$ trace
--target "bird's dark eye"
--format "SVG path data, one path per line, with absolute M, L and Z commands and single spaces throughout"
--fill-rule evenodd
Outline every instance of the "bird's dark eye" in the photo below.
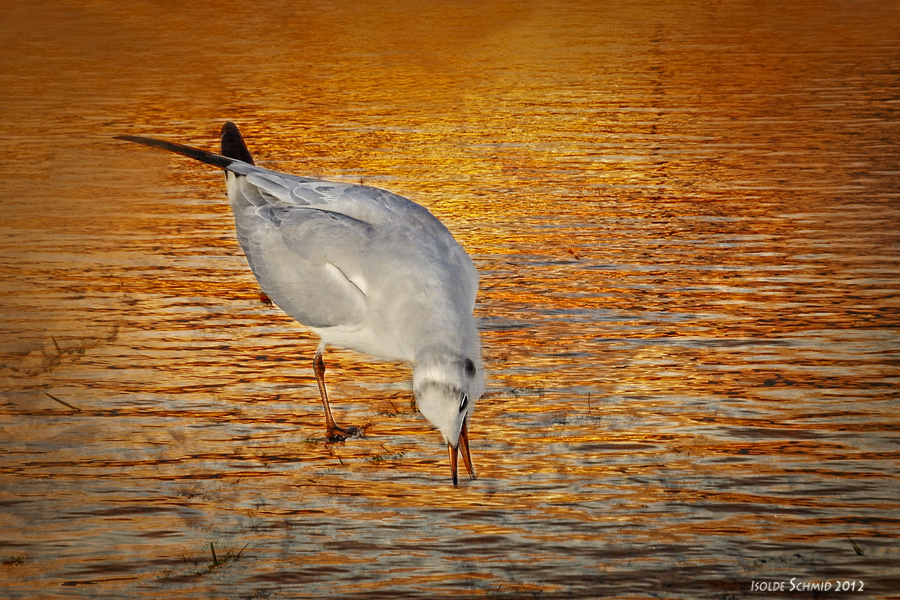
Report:
M 459 412 L 463 412 L 466 408 L 468 404 L 468 394 L 464 395 L 459 408 Z
M 470 359 L 467 358 L 465 361 L 465 368 L 466 374 L 470 377 L 474 376 L 476 372 L 476 368 L 474 362 Z

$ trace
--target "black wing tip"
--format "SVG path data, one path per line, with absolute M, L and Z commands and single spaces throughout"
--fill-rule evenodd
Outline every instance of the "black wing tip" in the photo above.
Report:
M 149 138 L 147 137 L 123 134 L 113 136 L 113 139 L 121 140 L 131 142 L 147 145 L 149 145 L 153 142 L 158 142 L 161 140 L 156 140 L 153 138 Z
M 233 164 L 236 160 L 241 160 L 236 158 L 223 156 L 190 146 L 147 137 L 123 134 L 112 137 L 115 139 L 136 143 L 173 152 L 223 169 L 228 167 Z

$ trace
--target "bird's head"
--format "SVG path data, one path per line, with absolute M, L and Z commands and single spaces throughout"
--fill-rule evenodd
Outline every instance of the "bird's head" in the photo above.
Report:
M 457 469 L 457 456 L 461 450 L 464 463 L 471 477 L 476 478 L 469 453 L 468 436 L 468 425 L 475 406 L 486 388 L 480 352 L 468 356 L 436 347 L 420 354 L 414 363 L 413 385 L 418 409 L 442 434 L 449 450 L 453 484 L 458 486 Z

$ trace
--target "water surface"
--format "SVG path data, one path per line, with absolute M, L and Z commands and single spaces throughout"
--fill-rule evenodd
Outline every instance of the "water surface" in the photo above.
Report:
M 897 411 L 900 352 L 900 9 L 884 2 L 798 3 L 761 9 L 751 2 L 635 3 L 613 9 L 575 0 L 555 3 L 289 3 L 24 2 L 0 9 L 3 58 L 0 270 L 0 595 L 9 598 L 294 598 L 298 597 L 743 598 L 780 595 L 756 590 L 753 582 L 853 582 L 865 590 L 826 596 L 894 598 L 900 588 Z M 281 170 L 385 187 L 421 202 L 448 224 L 481 270 L 478 316 L 490 383 L 473 420 L 471 440 L 479 478 L 452 489 L 442 439 L 413 408 L 409 366 L 370 360 L 336 349 L 328 353 L 329 385 L 339 423 L 365 426 L 365 437 L 329 445 L 310 363 L 318 340 L 262 299 L 234 237 L 221 175 L 203 165 L 112 140 L 119 133 L 150 135 L 212 148 L 224 119 L 240 124 L 259 164 Z

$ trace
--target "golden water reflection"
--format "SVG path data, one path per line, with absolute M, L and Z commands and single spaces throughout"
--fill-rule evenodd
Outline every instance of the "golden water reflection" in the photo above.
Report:
M 746 597 L 752 580 L 863 580 L 872 597 L 891 597 L 896 579 L 898 325 L 897 80 L 896 8 L 868 2 L 865 10 L 805 3 L 763 14 L 747 3 L 599 8 L 588 2 L 485 4 L 357 3 L 340 11 L 330 3 L 180 4 L 177 10 L 96 0 L 71 6 L 50 0 L 2 7 L 3 121 L 0 359 L 0 568 L 5 596 L 352 597 Z M 478 308 L 491 384 L 470 433 L 479 479 L 453 491 L 441 441 L 411 405 L 410 368 L 334 351 L 328 364 L 335 407 L 343 423 L 365 426 L 366 437 L 328 445 L 310 364 L 316 341 L 275 308 L 263 303 L 234 238 L 220 174 L 180 159 L 115 143 L 113 134 L 147 134 L 208 147 L 226 118 L 240 123 L 261 165 L 385 187 L 422 201 L 446 222 L 473 256 L 483 276 Z M 224 562 L 212 562 L 210 542 Z

